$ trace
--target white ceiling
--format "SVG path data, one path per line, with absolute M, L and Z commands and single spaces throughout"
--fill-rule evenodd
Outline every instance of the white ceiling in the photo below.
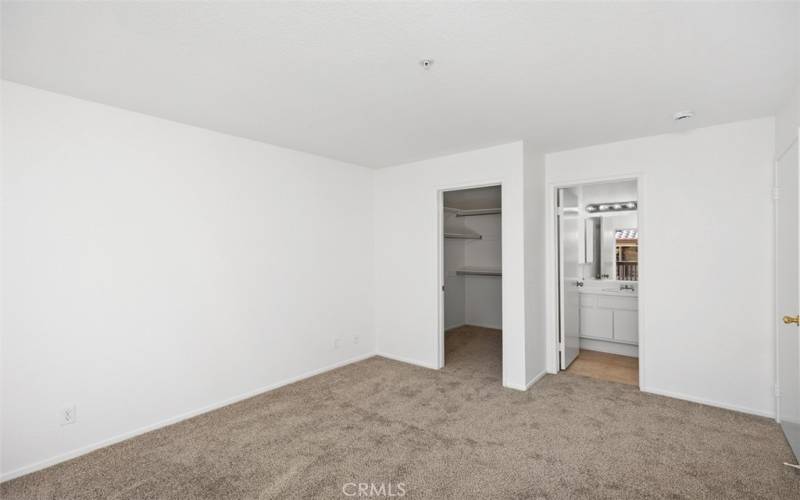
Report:
M 797 3 L 354 3 L 208 3 L 96 2 L 76 3 L 4 2 L 2 7 L 3 77 L 9 80 L 210 129 L 372 167 L 384 166 L 523 139 L 549 151 L 770 115 L 797 83 L 800 18 Z M 672 122 L 672 112 L 689 108 L 698 114 L 689 124 Z M 430 56 L 436 63 L 425 72 L 417 61 Z

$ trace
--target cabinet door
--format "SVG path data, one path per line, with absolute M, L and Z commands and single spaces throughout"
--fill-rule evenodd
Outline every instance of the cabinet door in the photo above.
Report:
M 601 309 L 581 307 L 581 314 L 580 324 L 581 332 L 581 336 L 612 339 L 613 337 L 613 311 L 609 309 Z
M 619 341 L 633 343 L 638 343 L 638 311 L 620 310 L 615 310 L 613 322 L 614 324 L 614 333 L 613 338 Z

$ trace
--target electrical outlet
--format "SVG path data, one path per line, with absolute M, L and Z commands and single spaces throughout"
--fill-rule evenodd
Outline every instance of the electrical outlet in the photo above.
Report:
M 341 341 L 340 338 L 335 338 L 333 344 L 334 349 L 338 349 L 340 346 Z
M 354 335 L 353 338 L 353 344 L 358 344 L 360 340 L 360 337 L 358 335 Z
M 73 405 L 66 407 L 62 410 L 61 417 L 61 425 L 63 426 L 73 424 L 77 421 L 77 409 L 75 403 Z

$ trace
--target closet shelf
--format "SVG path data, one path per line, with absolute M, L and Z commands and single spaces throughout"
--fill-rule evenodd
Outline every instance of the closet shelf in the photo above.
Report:
M 444 238 L 467 239 L 482 239 L 482 235 L 476 233 L 468 232 L 470 233 L 460 232 L 447 232 L 447 230 L 444 234 Z
M 484 215 L 501 214 L 501 208 L 474 209 L 461 209 L 449 207 L 444 206 L 444 211 L 454 213 L 458 217 L 462 217 Z
M 490 208 L 488 209 L 482 209 L 460 210 L 456 211 L 456 217 L 462 217 L 484 215 L 501 214 L 501 208 Z
M 499 268 L 477 267 L 463 267 L 456 270 L 456 275 L 467 275 L 490 276 L 502 276 L 502 270 Z

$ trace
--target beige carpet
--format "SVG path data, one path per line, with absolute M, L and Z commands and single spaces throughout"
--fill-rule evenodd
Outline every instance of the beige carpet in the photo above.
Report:
M 635 387 L 567 374 L 546 377 L 526 393 L 500 387 L 500 337 L 497 331 L 468 328 L 447 335 L 447 368 L 438 372 L 376 357 L 309 379 L 3 484 L 1 498 L 124 498 L 128 499 L 259 498 L 346 498 L 341 490 L 348 483 L 372 483 L 398 494 L 400 482 L 409 498 L 800 498 L 800 475 L 781 464 L 793 459 L 777 425 L 770 420 L 639 392 Z

